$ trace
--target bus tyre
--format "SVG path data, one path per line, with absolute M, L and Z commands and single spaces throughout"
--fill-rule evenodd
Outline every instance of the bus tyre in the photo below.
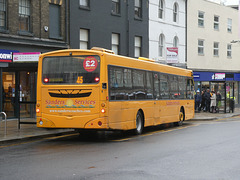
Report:
M 142 134 L 144 126 L 144 122 L 142 113 L 139 111 L 138 112 L 136 118 L 136 125 L 135 134 L 138 135 Z
M 174 125 L 178 126 L 182 126 L 183 124 L 183 120 L 184 122 L 185 116 L 183 110 L 184 109 L 181 109 L 179 115 L 179 121 L 174 123 Z

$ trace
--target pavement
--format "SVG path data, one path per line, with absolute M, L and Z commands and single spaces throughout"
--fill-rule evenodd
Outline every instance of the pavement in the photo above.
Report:
M 74 133 L 74 129 L 48 129 L 38 128 L 37 129 L 36 124 L 20 124 L 20 130 L 18 127 L 18 119 L 8 119 L 7 122 L 6 134 L 5 131 L 5 120 L 0 117 L 0 144 L 4 144 L 4 143 L 20 141 L 24 140 L 40 138 L 47 137 L 58 136 L 66 134 Z M 238 107 L 239 108 L 235 108 L 234 113 L 221 113 L 197 112 L 196 111 L 195 116 L 191 121 L 195 121 L 212 120 L 228 118 L 240 115 L 240 108 Z M 29 122 L 36 122 L 36 119 L 24 119 L 20 121 Z

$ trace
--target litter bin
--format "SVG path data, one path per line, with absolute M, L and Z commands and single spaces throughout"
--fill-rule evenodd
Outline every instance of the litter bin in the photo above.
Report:
M 230 110 L 231 112 L 232 110 L 232 114 L 234 112 L 235 104 L 235 103 L 234 99 L 230 99 L 230 104 L 229 102 Z

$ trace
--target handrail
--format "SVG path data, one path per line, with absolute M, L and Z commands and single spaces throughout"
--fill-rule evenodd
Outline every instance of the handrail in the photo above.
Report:
M 5 117 L 5 137 L 7 134 L 7 116 L 5 112 L 0 112 L 1 115 L 2 113 Z

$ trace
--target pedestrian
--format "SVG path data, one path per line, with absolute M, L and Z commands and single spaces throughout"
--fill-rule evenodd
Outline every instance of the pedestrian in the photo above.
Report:
M 212 91 L 212 96 L 210 97 L 211 101 L 210 108 L 211 106 L 211 112 L 214 113 L 216 112 L 216 95 L 214 91 Z
M 206 111 L 210 112 L 210 106 L 211 98 L 210 100 L 211 94 L 210 93 L 210 89 L 206 89 L 208 90 L 204 93 L 205 101 Z
M 216 112 L 219 112 L 219 110 L 221 106 L 221 95 L 219 91 L 217 91 L 216 100 L 217 101 L 216 106 Z
M 201 107 L 200 107 L 202 99 L 201 94 L 200 96 L 200 92 L 198 89 L 197 92 L 195 96 L 195 111 L 198 111 L 199 112 Z
M 205 101 L 205 95 L 204 97 L 205 93 L 205 89 L 204 89 L 201 94 L 201 99 L 202 97 L 201 104 L 201 108 L 200 109 L 204 111 L 206 110 Z

